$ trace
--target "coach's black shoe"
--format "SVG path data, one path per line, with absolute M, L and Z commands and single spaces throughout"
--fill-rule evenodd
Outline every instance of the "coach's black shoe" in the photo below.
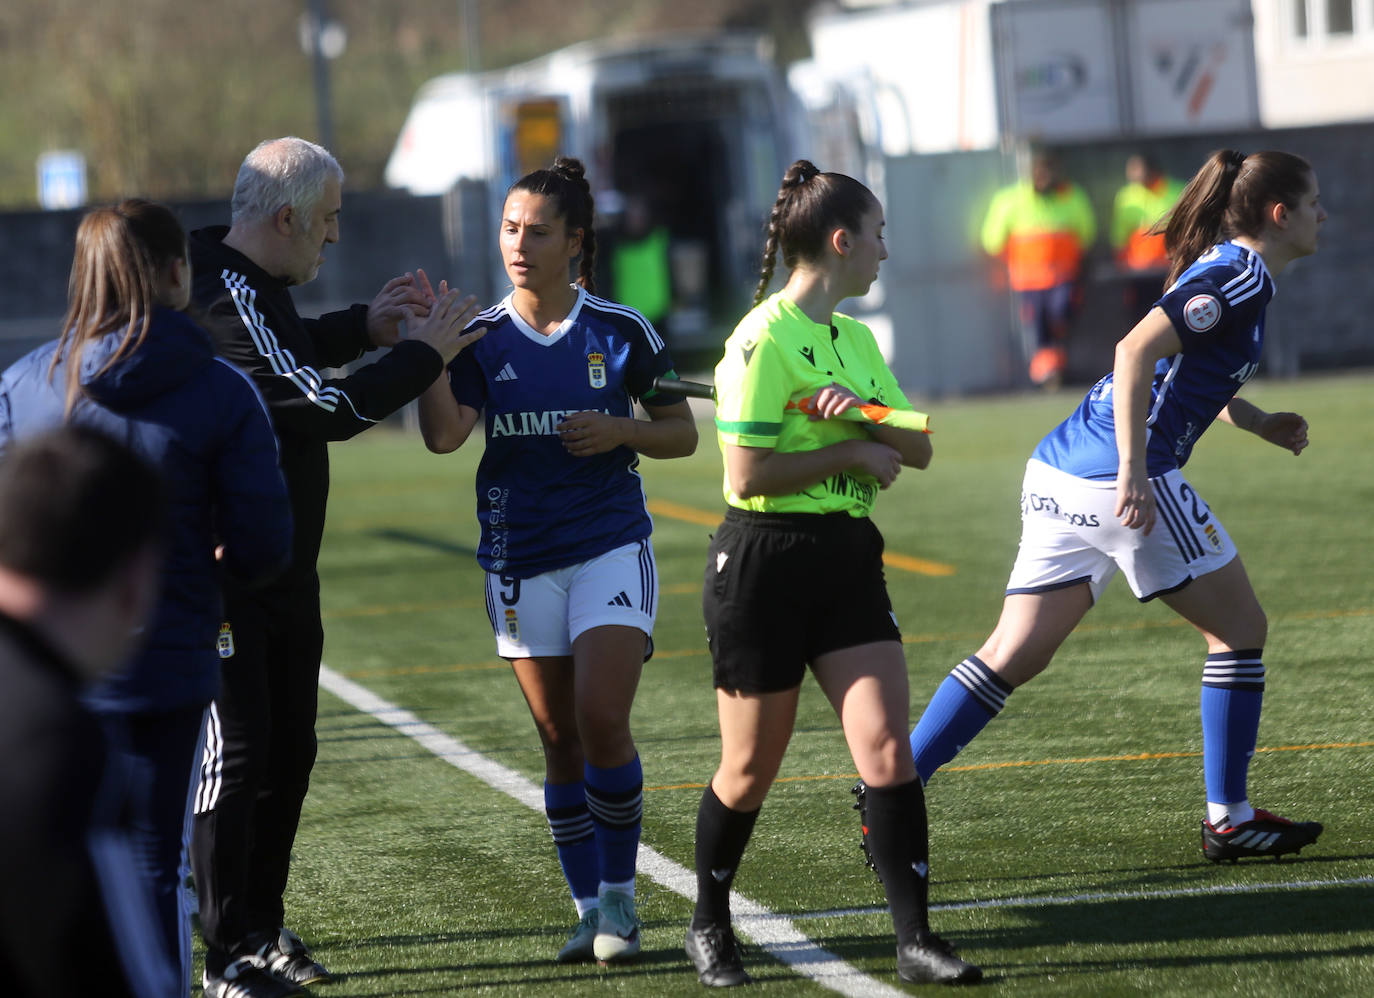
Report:
M 204 998 L 287 998 L 305 993 L 301 987 L 275 976 L 262 967 L 256 957 L 249 956 L 232 961 L 219 973 L 213 973 L 207 969 L 202 978 Z
M 292 985 L 302 986 L 331 982 L 332 976 L 324 966 L 314 960 L 304 942 L 290 929 L 282 928 L 255 949 L 255 957 L 270 974 Z
M 1223 823 L 1220 829 L 1208 821 L 1202 821 L 1202 846 L 1205 857 L 1214 862 L 1229 860 L 1234 862 L 1243 857 L 1258 856 L 1272 856 L 1276 858 L 1288 853 L 1296 853 L 1316 840 L 1324 828 L 1319 822 L 1296 822 L 1257 808 L 1251 820 L 1232 826 Z
M 859 780 L 850 790 L 856 799 L 853 808 L 859 812 L 861 832 L 861 847 L 866 867 L 872 870 L 881 882 L 881 877 L 872 856 L 868 841 L 869 830 L 867 818 L 866 803 L 866 785 L 863 780 Z
M 899 977 L 905 981 L 915 983 L 936 983 L 955 984 L 974 983 L 982 979 L 982 972 L 980 968 L 959 958 L 952 944 L 933 934 L 926 934 L 920 942 L 897 946 L 897 964 Z
M 752 979 L 744 970 L 737 942 L 731 927 L 727 925 L 711 924 L 700 928 L 689 926 L 685 941 L 685 950 L 696 968 L 700 982 L 707 987 L 731 987 L 750 983 Z

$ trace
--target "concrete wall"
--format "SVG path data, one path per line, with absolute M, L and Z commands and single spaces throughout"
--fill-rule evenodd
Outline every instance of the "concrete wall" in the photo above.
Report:
M 883 183 L 889 252 L 879 289 L 865 300 L 848 303 L 844 308 L 871 321 L 881 338 L 890 336 L 892 366 L 903 384 L 924 393 L 949 395 L 1027 387 L 1012 299 L 999 266 L 988 260 L 977 246 L 978 229 L 995 188 L 1015 178 L 1015 157 L 992 151 L 888 159 Z M 1292 263 L 1278 279 L 1278 292 L 1268 312 L 1264 373 L 1283 376 L 1307 370 L 1374 365 L 1374 288 L 1367 276 L 1374 271 L 1374 231 L 1366 222 L 1374 216 L 1374 125 L 1363 124 L 1239 134 L 1154 139 L 1149 146 L 1171 173 L 1185 179 L 1218 147 L 1250 152 L 1270 147 L 1296 152 L 1313 162 L 1328 213 L 1318 255 Z M 1089 384 L 1110 368 L 1114 344 L 1130 327 L 1107 239 L 1112 200 L 1123 179 L 1124 160 L 1136 145 L 1118 141 L 1061 147 L 1067 172 L 1085 187 L 1097 210 L 1100 236 L 1088 263 L 1083 305 L 1070 344 L 1068 381 Z

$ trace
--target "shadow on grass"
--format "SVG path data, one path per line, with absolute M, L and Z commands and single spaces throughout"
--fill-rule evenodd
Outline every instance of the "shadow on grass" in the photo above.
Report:
M 1360 959 L 1374 955 L 1374 944 L 1331 947 L 1329 936 L 1374 932 L 1374 884 L 1333 885 L 1299 890 L 1261 887 L 1231 894 L 1223 893 L 1230 885 L 1173 882 L 1176 889 L 1207 891 L 1182 897 L 1090 898 L 1068 902 L 1048 898 L 1039 906 L 1033 896 L 1005 907 L 995 927 L 949 930 L 963 957 L 983 967 L 986 982 L 1018 978 L 1092 975 L 1109 972 L 1264 963 L 1277 966 L 1316 959 Z M 811 935 L 815 944 L 855 963 L 889 959 L 892 942 L 872 935 Z M 1356 856 L 1283 863 L 1295 881 L 1313 873 L 1316 863 L 1362 861 L 1372 857 Z M 1110 959 L 1073 959 L 1074 947 L 1090 948 L 1098 957 L 1104 947 L 1132 947 L 1132 951 Z M 988 961 L 979 954 L 990 950 L 1003 954 L 1029 953 L 1025 960 Z M 1256 946 L 1241 951 L 1234 944 L 1224 953 L 1215 952 L 1220 943 L 1256 938 Z M 1139 947 L 1169 946 L 1170 955 L 1140 955 Z M 1309 937 L 1326 947 L 1305 945 L 1302 939 L 1275 943 L 1274 938 Z M 936 905 L 932 914 L 936 929 L 941 932 L 944 919 Z
M 420 547 L 430 551 L 469 558 L 476 558 L 477 552 L 474 547 L 445 540 L 433 536 L 397 528 L 376 528 L 366 532 L 370 537 Z
M 339 976 L 338 981 L 361 982 L 384 980 L 389 982 L 385 991 L 359 993 L 371 997 L 453 993 L 455 975 L 460 976 L 462 990 L 550 987 L 563 994 L 576 985 L 596 986 L 611 981 L 635 987 L 636 993 L 647 993 L 668 975 L 694 975 L 690 964 L 680 946 L 663 948 L 645 947 L 634 961 L 608 967 L 590 963 L 558 965 L 549 958 L 522 960 L 476 959 L 468 963 L 422 963 L 422 954 L 412 953 L 414 960 L 402 966 L 392 962 Z M 386 935 L 334 945 L 330 949 L 354 949 L 367 961 L 367 951 L 378 948 L 410 950 L 433 946 L 476 950 L 496 956 L 508 940 L 526 947 L 532 938 L 547 937 L 550 954 L 558 948 L 565 936 L 566 929 L 521 927 L 465 932 Z M 432 974 L 447 978 L 441 985 L 407 987 L 405 978 Z M 679 927 L 677 922 L 645 922 L 645 929 Z

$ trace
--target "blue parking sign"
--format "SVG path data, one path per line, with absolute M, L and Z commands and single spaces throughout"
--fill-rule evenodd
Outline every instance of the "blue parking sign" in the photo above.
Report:
M 87 201 L 86 175 L 86 162 L 83 153 L 70 150 L 55 150 L 40 154 L 37 163 L 38 193 L 41 206 L 46 209 L 64 209 L 82 207 Z

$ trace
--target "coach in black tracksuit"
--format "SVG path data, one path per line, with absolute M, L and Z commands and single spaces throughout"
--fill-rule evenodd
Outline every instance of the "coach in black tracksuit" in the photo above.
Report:
M 440 376 L 447 362 L 477 336 L 460 333 L 476 306 L 452 291 L 433 301 L 427 283 L 406 277 L 391 280 L 372 303 L 306 320 L 297 314 L 288 288 L 315 278 L 326 245 L 337 241 L 342 172 L 329 152 L 298 138 L 263 142 L 244 162 L 235 185 L 231 226 L 198 230 L 190 235 L 195 301 L 222 354 L 251 375 L 271 410 L 296 525 L 292 566 L 274 585 L 254 591 L 226 590 L 228 632 L 221 640 L 222 691 L 211 713 L 191 848 L 206 952 L 206 998 L 231 993 L 270 996 L 295 993 L 300 985 L 329 979 L 297 937 L 282 927 L 289 859 L 316 751 L 317 684 L 323 640 L 317 567 L 328 489 L 328 442 L 351 438 L 412 400 Z M 324 379 L 321 369 L 344 366 L 378 345 L 392 347 L 383 357 L 343 378 Z M 418 315 L 405 339 L 397 340 L 400 320 Z

